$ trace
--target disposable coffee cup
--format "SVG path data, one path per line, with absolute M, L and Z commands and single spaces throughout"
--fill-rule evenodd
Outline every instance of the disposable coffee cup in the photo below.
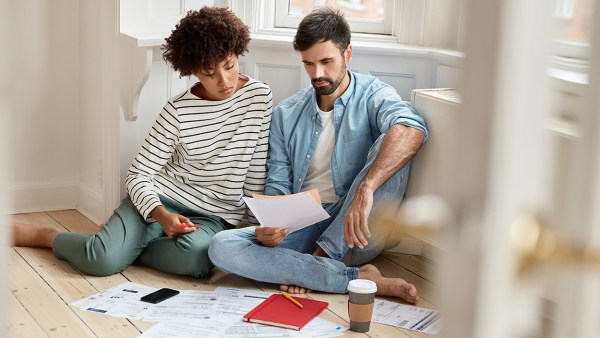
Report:
M 350 322 L 350 330 L 356 332 L 367 332 L 370 328 L 375 296 L 377 289 L 375 282 L 363 279 L 356 279 L 349 282 L 348 289 L 349 298 L 348 305 L 348 311 Z

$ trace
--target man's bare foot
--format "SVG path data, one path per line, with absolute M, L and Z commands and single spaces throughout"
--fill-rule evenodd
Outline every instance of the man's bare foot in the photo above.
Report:
M 12 245 L 17 246 L 40 247 L 53 248 L 54 239 L 55 239 L 59 232 L 53 228 L 49 227 L 42 227 L 30 224 L 18 223 L 11 224 L 13 241 Z
M 417 304 L 419 300 L 416 287 L 410 283 L 401 278 L 392 278 L 384 277 L 376 267 L 370 264 L 365 264 L 359 268 L 359 278 L 370 280 L 376 283 L 377 287 L 377 295 L 382 296 L 391 296 L 398 297 L 411 304 Z
M 280 290 L 291 294 L 302 294 L 311 292 L 312 290 L 297 286 L 293 285 L 280 285 Z

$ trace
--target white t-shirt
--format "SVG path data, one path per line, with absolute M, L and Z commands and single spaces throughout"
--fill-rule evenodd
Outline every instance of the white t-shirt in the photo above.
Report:
M 301 190 L 305 191 L 313 189 L 318 189 L 322 203 L 334 203 L 340 199 L 335 193 L 331 173 L 331 162 L 332 154 L 335 143 L 335 132 L 333 120 L 333 111 L 325 112 L 318 110 L 323 127 L 314 154 Z

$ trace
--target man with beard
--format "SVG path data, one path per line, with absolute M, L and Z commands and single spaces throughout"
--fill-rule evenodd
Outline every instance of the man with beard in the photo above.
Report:
M 357 278 L 368 279 L 377 283 L 378 295 L 397 296 L 409 303 L 417 303 L 419 299 L 415 286 L 400 278 L 384 278 L 375 266 L 366 264 L 386 248 L 394 234 L 394 230 L 368 224 L 371 211 L 383 203 L 400 202 L 406 189 L 410 161 L 427 137 L 427 131 L 424 121 L 408 103 L 402 100 L 393 88 L 374 77 L 348 71 L 347 66 L 352 57 L 351 33 L 347 22 L 341 13 L 329 8 L 320 8 L 307 15 L 300 24 L 294 40 L 294 49 L 300 52 L 305 69 L 311 80 L 312 86 L 302 90 L 280 103 L 273 112 L 269 141 L 268 176 L 264 191 L 266 195 L 286 195 L 318 188 L 325 209 L 331 217 L 291 234 L 288 229 L 264 225 L 221 232 L 214 237 L 209 248 L 209 254 L 215 265 L 223 270 L 256 280 L 281 284 L 281 289 L 293 293 L 302 293 L 312 289 L 326 292 L 345 293 L 349 281 Z

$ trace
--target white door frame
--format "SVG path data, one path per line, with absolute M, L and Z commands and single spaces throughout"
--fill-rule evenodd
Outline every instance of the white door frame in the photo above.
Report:
M 509 236 L 510 225 L 519 215 L 529 212 L 549 218 L 561 219 L 562 215 L 553 214 L 555 175 L 556 137 L 545 127 L 556 112 L 547 75 L 551 30 L 552 2 L 543 0 L 522 1 L 514 0 L 474 0 L 468 2 L 463 87 L 462 131 L 458 138 L 461 151 L 457 159 L 460 169 L 449 176 L 459 181 L 463 191 L 458 196 L 461 206 L 451 227 L 452 236 L 442 273 L 442 308 L 444 318 L 441 336 L 455 338 L 479 337 L 504 338 L 528 336 L 536 333 L 536 322 L 540 315 L 540 295 L 533 293 L 530 282 L 515 276 L 519 257 L 510 245 Z M 592 66 L 591 84 L 582 125 L 581 142 L 573 167 L 582 174 L 573 191 L 586 201 L 578 212 L 564 211 L 570 214 L 581 214 L 577 224 L 559 225 L 568 230 L 575 228 L 598 246 L 599 229 L 593 229 L 600 217 L 592 208 L 600 203 L 599 152 L 600 145 L 597 134 L 600 118 L 598 95 L 600 91 L 598 70 Z M 572 291 L 558 296 L 558 309 L 552 337 L 591 337 L 597 327 L 598 301 L 585 303 L 587 297 L 600 294 L 597 273 L 584 279 L 583 273 L 572 278 L 577 281 L 578 293 L 574 298 Z M 596 27 L 595 60 L 600 60 L 598 29 Z

